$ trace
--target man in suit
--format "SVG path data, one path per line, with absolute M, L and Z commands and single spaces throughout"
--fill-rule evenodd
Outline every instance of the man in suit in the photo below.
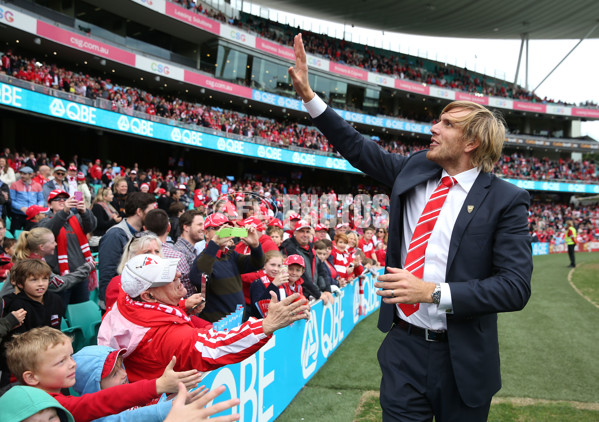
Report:
M 300 33 L 294 40 L 296 63 L 289 71 L 293 84 L 316 125 L 340 153 L 355 167 L 392 188 L 390 203 L 390 222 L 385 274 L 375 284 L 382 299 L 378 327 L 387 335 L 378 352 L 382 373 L 380 398 L 384 421 L 431 421 L 434 415 L 437 421 L 483 421 L 487 419 L 492 397 L 501 387 L 496 313 L 521 310 L 529 300 L 532 257 L 527 218 L 529 196 L 527 192 L 497 178 L 490 173 L 501 152 L 506 132 L 502 121 L 484 107 L 470 102 L 453 102 L 444 109 L 439 122 L 432 127 L 430 148 L 407 157 L 387 152 L 375 143 L 365 139 L 320 99 L 310 88 L 305 53 Z M 431 203 L 436 200 L 443 189 L 443 202 L 436 208 L 433 227 L 423 234 L 411 236 L 419 230 Z M 413 256 L 418 249 L 423 252 L 415 265 Z M 428 240 L 414 247 L 421 237 Z

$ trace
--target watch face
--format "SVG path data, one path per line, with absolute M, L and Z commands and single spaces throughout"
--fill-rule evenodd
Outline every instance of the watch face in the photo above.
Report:
M 432 294 L 432 299 L 433 303 L 438 305 L 440 303 L 441 291 L 440 285 L 437 284 L 433 293 Z

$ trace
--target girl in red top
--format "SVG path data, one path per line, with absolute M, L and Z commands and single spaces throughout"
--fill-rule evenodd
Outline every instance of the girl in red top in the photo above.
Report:
M 260 277 L 251 284 L 250 289 L 250 298 L 251 302 L 250 315 L 259 318 L 266 318 L 268 306 L 271 298 L 270 293 L 272 291 L 276 293 L 279 301 L 294 293 L 299 293 L 303 299 L 303 290 L 301 285 L 303 281 L 302 277 L 305 267 L 305 265 L 302 257 L 298 255 L 292 255 L 285 260 L 285 266 L 283 266 L 283 256 L 278 250 L 265 252 L 265 264 L 263 269 L 259 273 Z

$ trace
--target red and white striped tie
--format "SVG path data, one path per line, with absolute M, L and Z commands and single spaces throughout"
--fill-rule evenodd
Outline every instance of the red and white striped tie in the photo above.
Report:
M 404 265 L 404 269 L 409 271 L 415 276 L 419 278 L 423 277 L 425 254 L 429 239 L 447 196 L 450 188 L 454 186 L 458 183 L 456 179 L 445 175 L 441 180 L 439 185 L 432 194 L 427 203 L 418 221 L 412 236 Z M 399 304 L 400 308 L 407 317 L 419 309 L 419 303 L 414 304 Z

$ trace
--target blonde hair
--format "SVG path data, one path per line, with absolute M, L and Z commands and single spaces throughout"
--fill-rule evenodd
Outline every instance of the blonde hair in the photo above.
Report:
M 270 236 L 274 233 L 280 234 L 278 235 L 282 238 L 283 238 L 284 232 L 284 230 L 276 226 L 269 226 L 266 231 L 266 234 Z
M 162 243 L 158 237 L 154 233 L 146 232 L 142 237 L 132 237 L 126 246 L 117 270 L 118 274 L 121 274 L 124 267 L 127 262 L 133 257 L 139 254 L 142 249 L 145 248 L 150 241 L 156 241 L 162 251 Z M 164 258 L 161 250 L 160 256 Z
M 284 258 L 283 254 L 278 250 L 271 250 L 265 253 L 264 252 L 265 260 L 265 264 L 270 260 L 275 258 L 279 258 L 283 260 Z
M 118 176 L 114 179 L 113 184 L 112 186 L 114 195 L 115 194 L 117 194 L 117 188 L 119 184 L 120 183 L 124 181 L 126 184 L 127 182 L 127 181 L 125 177 L 121 176 Z
M 53 235 L 53 233 L 49 228 L 37 227 L 29 231 L 23 231 L 19 236 L 12 261 L 15 262 L 28 258 L 32 252 L 36 252 L 41 245 L 47 242 L 47 235 Z
M 502 116 L 498 113 L 494 113 L 483 106 L 473 102 L 467 101 L 454 101 L 446 106 L 440 114 L 448 113 L 457 109 L 463 109 L 469 112 L 465 116 L 455 119 L 454 124 L 462 128 L 463 132 L 462 140 L 478 142 L 479 144 L 475 150 L 471 159 L 471 164 L 479 169 L 483 172 L 491 172 L 495 163 L 499 160 L 505 139 L 505 122 Z
M 349 244 L 349 238 L 352 237 L 355 241 L 355 247 L 357 247 L 359 242 L 359 240 L 358 236 L 354 231 L 346 233 L 346 234 L 348 241 L 347 243 Z
M 25 384 L 23 377 L 24 372 L 29 371 L 36 371 L 44 357 L 46 351 L 50 348 L 66 342 L 72 342 L 71 338 L 55 328 L 45 326 L 32 329 L 22 334 L 15 335 L 11 341 L 6 344 L 6 358 L 9 369 L 22 384 Z
M 110 190 L 109 188 L 105 188 L 103 187 L 99 189 L 98 190 L 94 199 L 93 204 L 95 204 L 104 201 L 104 196 L 106 192 Z

